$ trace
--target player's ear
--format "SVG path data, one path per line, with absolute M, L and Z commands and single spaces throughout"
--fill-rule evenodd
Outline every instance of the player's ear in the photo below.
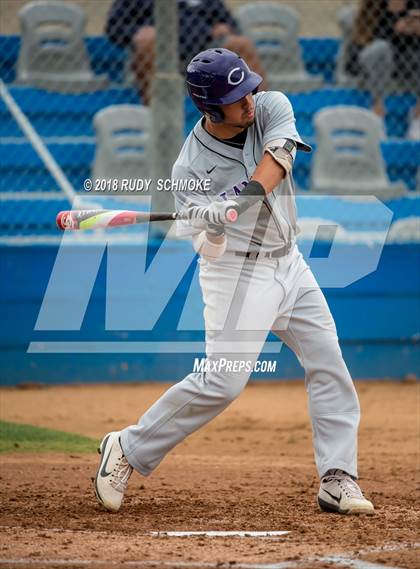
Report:
M 213 123 L 220 122 L 220 120 L 217 120 L 217 116 L 216 118 L 215 114 L 206 113 L 203 115 Z
M 218 123 L 223 122 L 224 118 L 224 114 L 221 108 L 219 107 L 214 107 L 214 109 L 211 109 L 211 112 L 204 113 L 207 119 L 208 118 L 211 122 L 215 123 Z

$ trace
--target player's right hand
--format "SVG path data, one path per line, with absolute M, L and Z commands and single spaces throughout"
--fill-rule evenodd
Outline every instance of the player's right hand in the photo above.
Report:
M 210 224 L 207 224 L 206 232 L 208 236 L 213 237 L 211 236 L 217 237 L 225 234 L 225 229 L 224 224 L 214 224 L 208 223 Z

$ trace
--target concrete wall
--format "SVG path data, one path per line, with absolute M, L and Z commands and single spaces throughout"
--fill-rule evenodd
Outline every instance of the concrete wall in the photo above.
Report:
M 203 331 L 192 326 L 182 330 L 177 329 L 187 294 L 190 290 L 190 309 L 196 322 L 202 323 L 203 306 L 197 281 L 196 266 L 188 243 L 174 242 L 162 256 L 160 269 L 164 275 L 156 274 L 156 281 L 138 290 L 135 278 L 124 280 L 131 281 L 117 296 L 122 308 L 141 315 L 150 311 L 162 300 L 166 283 L 174 284 L 175 289 L 153 329 L 105 329 L 105 316 L 107 297 L 107 264 L 105 255 L 98 271 L 94 268 L 94 285 L 79 328 L 75 322 L 77 302 L 86 291 L 86 275 L 97 252 L 92 246 L 72 246 L 65 269 L 61 273 L 62 284 L 50 327 L 34 330 L 58 251 L 56 246 L 0 247 L 0 322 L 0 384 L 14 384 L 26 381 L 38 381 L 50 383 L 113 381 L 167 380 L 176 381 L 191 371 L 195 357 L 200 356 L 199 350 L 184 353 L 180 342 L 204 342 Z M 419 373 L 420 271 L 418 260 L 420 245 L 389 245 L 384 248 L 377 270 L 344 289 L 323 289 L 335 318 L 344 355 L 354 378 L 404 378 L 407 374 Z M 278 361 L 276 373 L 263 378 L 303 378 L 303 372 L 293 354 L 284 349 L 280 353 L 265 355 Z M 117 270 L 126 275 L 129 266 L 136 267 L 143 252 L 141 246 L 122 246 L 117 251 Z M 78 342 L 82 349 L 77 353 L 42 353 L 48 342 Z M 349 264 L 363 263 L 367 248 L 344 245 Z M 168 354 L 164 349 L 147 351 L 144 342 L 167 342 L 176 347 L 175 352 Z M 113 342 L 114 349 L 99 353 L 101 342 Z M 189 267 L 179 282 L 176 274 L 182 264 Z M 37 342 L 37 353 L 26 353 L 31 342 Z M 126 349 L 138 341 L 141 350 Z M 80 353 L 88 345 L 87 353 Z

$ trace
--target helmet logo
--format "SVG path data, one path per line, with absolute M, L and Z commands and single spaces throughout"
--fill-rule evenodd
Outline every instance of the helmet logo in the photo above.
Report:
M 228 75 L 227 80 L 230 85 L 237 85 L 241 83 L 244 79 L 245 73 L 240 67 L 235 67 L 230 71 Z M 237 76 L 237 72 L 240 72 L 239 77 Z M 234 76 L 235 72 L 236 74 L 236 79 Z

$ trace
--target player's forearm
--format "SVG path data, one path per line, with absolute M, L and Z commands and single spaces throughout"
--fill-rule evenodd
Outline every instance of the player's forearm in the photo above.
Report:
M 240 197 L 251 203 L 265 198 L 265 196 L 269 194 L 280 184 L 287 175 L 286 167 L 289 171 L 288 165 L 284 166 L 277 161 L 270 153 L 266 152 L 256 168 L 251 178 L 251 180 L 241 193 Z
M 263 157 L 257 166 L 251 178 L 253 180 L 260 183 L 263 187 L 266 194 L 271 193 L 282 181 L 286 176 L 286 171 L 280 164 L 279 165 L 269 153 L 265 153 Z
M 201 233 L 193 237 L 193 247 L 198 254 L 205 259 L 211 261 L 215 260 L 223 255 L 226 249 L 226 244 L 227 242 L 225 234 L 216 235 L 207 231 L 202 231 Z
M 257 166 L 253 174 L 249 183 L 245 186 L 237 200 L 238 204 L 236 210 L 239 215 L 258 202 L 264 200 L 266 196 L 272 192 L 283 180 L 287 176 L 291 169 L 293 161 L 291 156 L 282 154 L 282 149 L 277 147 L 272 147 L 265 152 L 263 157 Z

